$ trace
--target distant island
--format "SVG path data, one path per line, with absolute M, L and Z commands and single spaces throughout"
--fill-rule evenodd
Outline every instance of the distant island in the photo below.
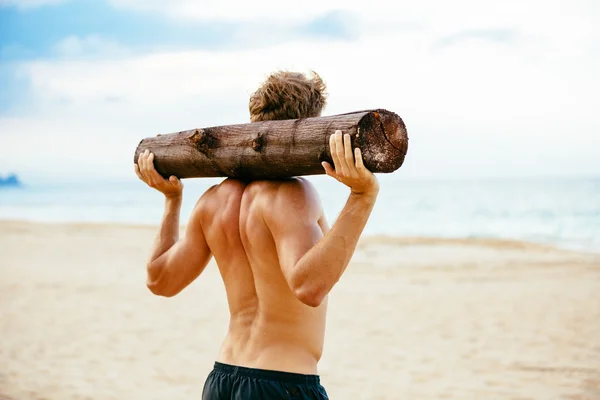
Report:
M 7 178 L 0 177 L 0 187 L 20 187 L 21 183 L 17 175 L 15 174 L 11 174 L 6 177 Z

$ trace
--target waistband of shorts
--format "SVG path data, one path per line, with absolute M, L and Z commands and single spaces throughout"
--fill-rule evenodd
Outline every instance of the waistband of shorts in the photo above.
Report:
M 216 362 L 215 361 L 214 368 L 215 371 L 231 375 L 248 377 L 252 378 L 276 381 L 294 384 L 299 384 L 320 385 L 320 377 L 317 375 L 310 375 L 272 370 L 258 369 L 232 365 Z

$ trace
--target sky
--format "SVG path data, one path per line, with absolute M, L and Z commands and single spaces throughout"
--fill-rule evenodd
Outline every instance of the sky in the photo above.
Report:
M 400 114 L 407 126 L 410 139 L 406 162 L 396 174 L 419 178 L 578 176 L 600 176 L 600 2 L 593 0 L 524 0 L 503 2 L 475 0 L 432 0 L 410 1 L 384 0 L 374 3 L 343 0 L 288 2 L 265 0 L 0 0 L 0 175 L 16 171 L 26 180 L 93 180 L 133 179 L 133 153 L 141 138 L 188 129 L 248 122 L 248 98 L 271 72 L 282 69 L 304 72 L 317 71 L 328 85 L 329 100 L 324 115 L 382 107 Z

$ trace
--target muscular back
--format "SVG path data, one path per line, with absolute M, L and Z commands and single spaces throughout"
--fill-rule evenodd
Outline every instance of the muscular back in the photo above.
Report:
M 325 324 L 326 300 L 317 307 L 310 307 L 301 302 L 293 292 L 282 265 L 281 257 L 284 252 L 290 255 L 290 247 L 294 247 L 298 257 L 324 235 L 328 229 L 315 190 L 306 180 L 292 179 L 284 181 L 256 181 L 248 184 L 229 179 L 208 191 L 199 202 L 194 218 L 199 218 L 208 245 L 215 258 L 225 285 L 231 316 L 229 330 L 220 352 L 219 361 L 230 364 L 256 368 L 311 374 L 317 373 L 316 366 L 322 352 Z M 291 213 L 307 222 L 295 227 L 297 235 L 291 235 L 285 225 Z M 287 229 L 288 235 L 285 240 L 279 235 Z

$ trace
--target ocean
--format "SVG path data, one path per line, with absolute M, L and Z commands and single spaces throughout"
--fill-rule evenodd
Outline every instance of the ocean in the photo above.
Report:
M 365 230 L 366 235 L 386 235 L 404 237 L 483 238 L 511 239 L 552 245 L 562 248 L 600 253 L 600 178 L 488 179 L 409 179 L 398 174 L 380 175 L 381 189 L 377 204 Z M 162 196 L 139 181 L 89 182 L 63 184 L 41 183 L 26 185 L 20 188 L 0 188 L 0 219 L 52 222 L 81 222 L 147 224 L 160 223 L 163 205 Z M 348 194 L 348 188 L 325 176 L 308 177 L 316 186 L 321 196 L 327 218 L 331 225 L 343 207 Z M 186 222 L 197 199 L 207 188 L 221 181 L 220 178 L 185 180 L 182 223 Z

